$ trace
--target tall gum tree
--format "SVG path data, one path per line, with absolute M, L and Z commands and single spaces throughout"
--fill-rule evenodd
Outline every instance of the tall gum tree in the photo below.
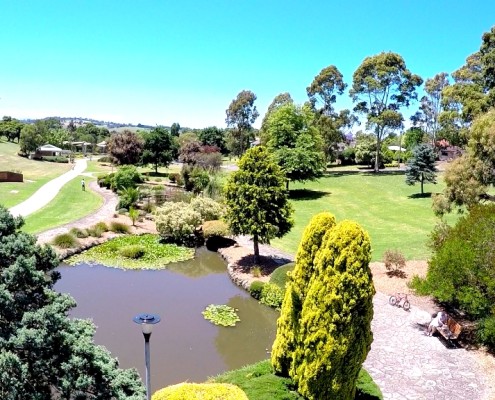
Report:
M 356 104 L 353 111 L 366 115 L 368 128 L 373 129 L 377 142 L 374 171 L 379 172 L 381 142 L 389 133 L 402 127 L 403 116 L 399 109 L 410 106 L 410 102 L 417 99 L 416 88 L 422 84 L 422 78 L 408 70 L 404 60 L 399 54 L 391 52 L 383 52 L 377 55 L 367 57 L 353 74 L 353 83 L 350 93 L 352 99 Z
M 242 156 L 249 145 L 250 134 L 252 131 L 252 125 L 258 117 L 259 113 L 254 103 L 257 98 L 253 92 L 248 90 L 242 90 L 230 104 L 226 112 L 226 122 L 227 126 L 233 128 L 231 132 L 231 152 L 235 155 Z

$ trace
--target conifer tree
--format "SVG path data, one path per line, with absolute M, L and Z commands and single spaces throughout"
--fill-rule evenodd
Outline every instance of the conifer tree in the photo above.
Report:
M 417 182 L 421 182 L 421 194 L 424 194 L 423 186 L 425 181 L 427 182 L 436 183 L 436 174 L 437 170 L 435 166 L 435 153 L 431 145 L 427 144 L 420 144 L 414 148 L 413 155 L 408 162 L 406 172 L 406 183 L 409 185 L 413 185 Z
M 335 224 L 335 219 L 333 215 L 327 212 L 323 212 L 313 217 L 303 233 L 303 238 L 299 246 L 295 261 L 295 266 L 289 277 L 280 316 L 277 322 L 277 335 L 273 347 L 271 355 L 272 364 L 276 373 L 287 376 L 292 362 L 292 355 L 294 351 L 296 343 L 296 337 L 295 332 L 299 331 L 299 322 L 301 317 L 302 305 L 307 293 L 309 282 L 314 275 L 314 258 L 321 245 L 325 233 L 331 229 Z

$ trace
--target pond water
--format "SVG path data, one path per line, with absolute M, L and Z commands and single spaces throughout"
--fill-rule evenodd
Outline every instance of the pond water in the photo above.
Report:
M 167 270 L 147 271 L 120 270 L 99 265 L 93 266 L 82 264 L 75 267 L 62 265 L 58 269 L 62 277 L 54 288 L 60 292 L 70 293 L 79 304 L 70 315 L 80 318 L 91 318 L 97 326 L 95 342 L 108 348 L 123 368 L 135 367 L 144 378 L 144 341 L 140 327 L 132 321 L 132 317 L 140 313 L 157 313 L 163 321 L 154 326 L 151 338 L 151 379 L 153 391 L 170 384 L 186 381 L 199 382 L 218 373 L 268 358 L 275 337 L 277 312 L 258 303 L 243 290 L 232 283 L 226 271 L 226 264 L 218 254 L 202 248 L 197 250 L 196 259 L 180 263 L 171 264 Z M 241 321 L 234 327 L 218 327 L 205 320 L 201 313 L 208 304 L 226 304 L 237 309 Z

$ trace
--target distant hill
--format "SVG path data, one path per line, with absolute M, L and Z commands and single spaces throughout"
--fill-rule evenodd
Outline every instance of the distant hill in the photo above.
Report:
M 106 127 L 110 130 L 120 128 L 148 129 L 153 129 L 155 126 L 146 125 L 138 123 L 137 125 L 98 120 L 90 118 L 76 117 L 63 117 L 56 116 L 52 117 L 47 117 L 42 119 L 55 118 L 60 120 L 63 125 L 66 126 L 72 121 L 73 121 L 75 125 L 81 125 L 91 123 L 95 126 Z M 23 119 L 22 122 L 29 123 L 33 123 L 38 119 Z M 165 127 L 169 129 L 171 127 Z

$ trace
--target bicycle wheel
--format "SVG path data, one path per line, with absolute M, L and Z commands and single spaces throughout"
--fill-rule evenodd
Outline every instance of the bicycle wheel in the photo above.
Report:
M 409 311 L 410 307 L 410 302 L 407 300 L 405 300 L 403 304 L 403 308 L 405 311 Z
M 390 296 L 389 300 L 389 304 L 394 306 L 397 305 L 397 298 L 394 296 Z

